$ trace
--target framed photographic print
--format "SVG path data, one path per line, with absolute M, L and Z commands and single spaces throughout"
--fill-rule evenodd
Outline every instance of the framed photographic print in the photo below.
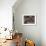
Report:
M 36 23 L 36 16 L 34 15 L 23 15 L 22 18 L 22 24 L 25 25 L 35 25 Z

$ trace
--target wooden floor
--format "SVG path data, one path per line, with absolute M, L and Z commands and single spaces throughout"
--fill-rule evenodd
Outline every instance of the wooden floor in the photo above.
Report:
M 11 40 L 6 40 L 6 42 L 5 42 L 1 45 L 0 46 L 16 46 L 15 41 L 15 39 Z

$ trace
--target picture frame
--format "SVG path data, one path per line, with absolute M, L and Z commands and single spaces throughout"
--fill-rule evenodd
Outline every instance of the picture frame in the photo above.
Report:
M 27 14 L 24 14 L 22 17 L 22 25 L 36 25 L 36 15 L 30 14 L 31 15 Z

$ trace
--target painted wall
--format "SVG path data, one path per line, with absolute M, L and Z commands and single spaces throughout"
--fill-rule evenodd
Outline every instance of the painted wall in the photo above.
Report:
M 42 0 L 41 3 L 41 23 L 40 21 L 41 25 L 41 34 L 42 42 L 42 46 L 46 46 L 46 0 Z
M 23 1 L 16 9 L 16 7 L 12 10 L 14 10 L 14 15 L 15 23 L 14 21 L 15 25 L 15 29 L 19 31 L 17 32 L 22 32 L 23 34 L 24 39 L 27 39 L 25 38 L 29 39 L 34 40 L 36 44 L 36 46 L 41 46 L 41 22 L 40 24 L 41 18 L 40 11 L 41 7 L 40 9 L 41 5 L 41 1 L 39 0 L 23 0 Z M 26 26 L 28 25 L 24 26 L 26 25 L 22 25 L 22 16 L 25 14 L 35 14 L 33 15 L 37 16 L 37 24 L 32 26 L 33 25 L 28 26 L 30 25 Z M 14 6 L 15 6 L 15 5 L 14 4 Z
M 12 7 L 16 1 L 17 0 L 0 0 L 0 27 L 6 27 L 10 29 L 12 28 Z

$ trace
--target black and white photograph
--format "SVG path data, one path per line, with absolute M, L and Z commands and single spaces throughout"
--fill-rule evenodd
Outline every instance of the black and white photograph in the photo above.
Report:
M 23 20 L 22 20 L 24 25 L 35 25 L 36 23 L 36 16 L 32 15 L 25 15 L 23 16 Z

